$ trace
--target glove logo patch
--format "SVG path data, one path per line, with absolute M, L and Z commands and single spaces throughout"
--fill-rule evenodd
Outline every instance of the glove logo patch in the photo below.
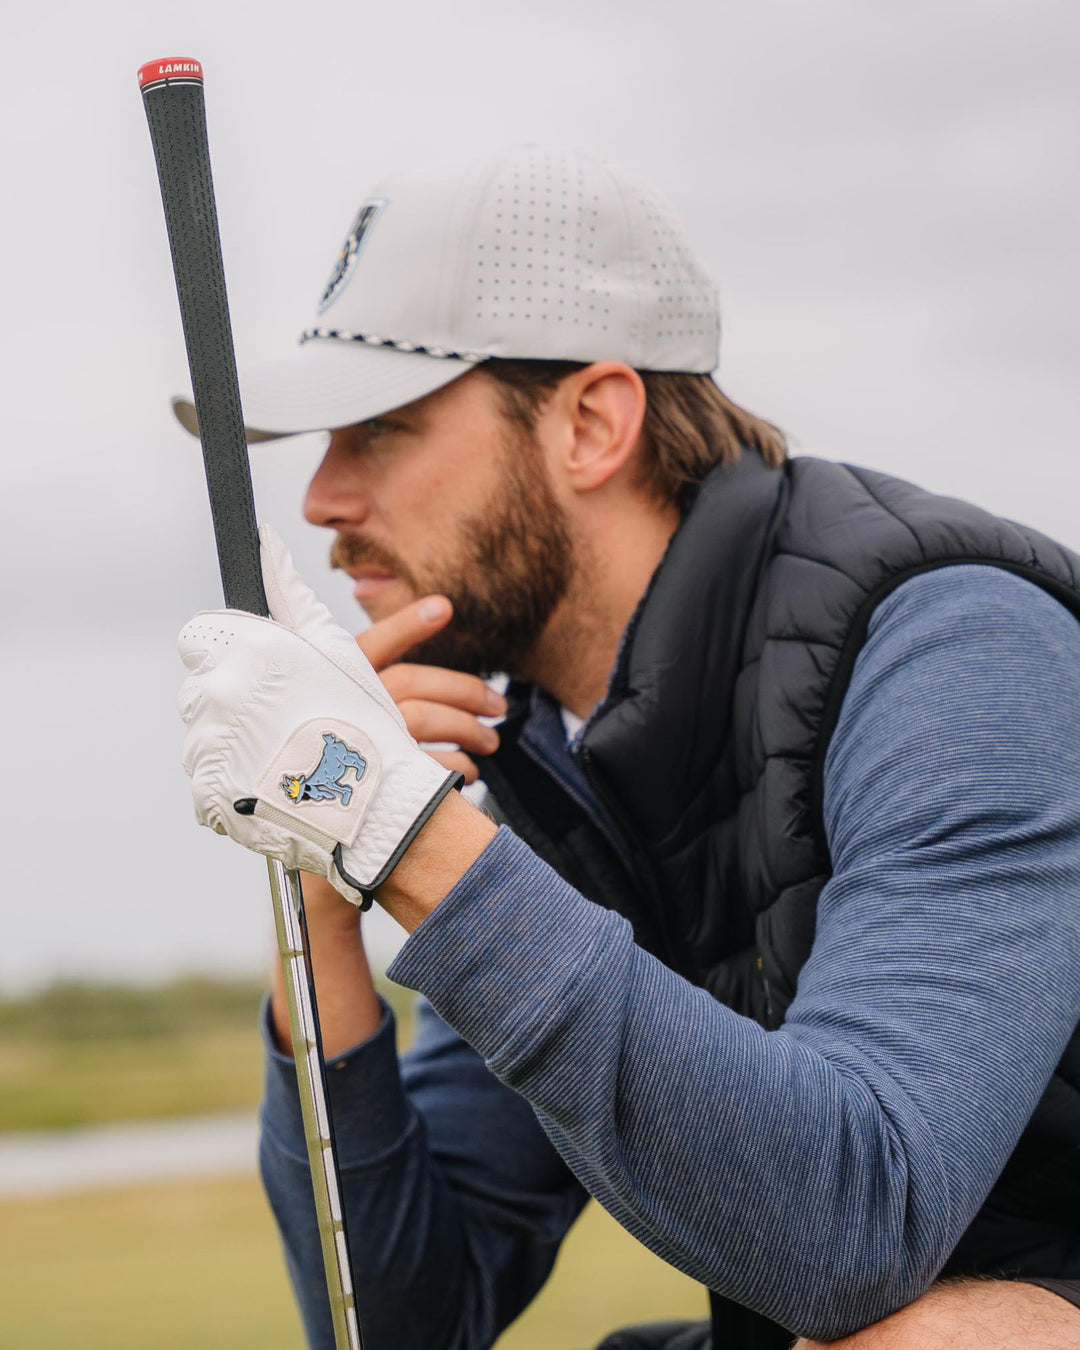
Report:
M 358 785 L 367 769 L 367 762 L 363 756 L 331 732 L 322 732 L 324 748 L 316 767 L 308 774 L 295 775 L 283 774 L 279 786 L 290 802 L 319 802 L 339 799 L 342 806 L 348 807 L 353 794 L 353 785 L 344 781 L 351 770 Z
M 258 801 L 292 818 L 300 827 L 313 829 L 348 848 L 353 845 L 364 817 L 383 777 L 379 750 L 371 736 L 361 728 L 337 718 L 324 715 L 301 724 L 289 736 L 264 769 L 254 788 Z

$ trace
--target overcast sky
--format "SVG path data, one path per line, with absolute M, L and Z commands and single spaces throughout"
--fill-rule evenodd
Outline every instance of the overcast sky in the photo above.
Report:
M 527 139 L 594 152 L 651 181 L 673 199 L 721 287 L 723 384 L 735 398 L 786 427 L 797 451 L 865 463 L 971 499 L 1080 545 L 1080 466 L 1077 461 L 1080 282 L 1080 10 L 1062 0 L 915 0 L 888 5 L 862 0 L 757 0 L 665 5 L 600 0 L 388 5 L 177 0 L 66 2 L 9 11 L 0 123 L 6 208 L 0 271 L 5 484 L 0 507 L 6 551 L 3 740 L 8 749 L 0 992 L 63 975 L 149 977 L 186 969 L 256 970 L 269 943 L 263 863 L 194 825 L 179 758 L 174 635 L 194 610 L 220 602 L 198 447 L 172 423 L 167 398 L 185 387 L 186 366 L 155 173 L 134 72 L 146 59 L 183 54 L 201 59 L 236 341 L 242 365 L 277 354 L 307 323 L 355 208 L 378 176 L 396 166 Z M 299 499 L 321 447 L 310 437 L 255 450 L 258 510 L 285 535 L 306 575 L 349 626 L 359 625 L 348 590 L 325 570 L 325 541 L 299 518 Z

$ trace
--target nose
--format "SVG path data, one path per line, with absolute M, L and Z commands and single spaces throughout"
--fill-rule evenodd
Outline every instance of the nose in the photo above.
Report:
M 308 487 L 304 503 L 304 516 L 310 523 L 330 528 L 363 523 L 370 509 L 366 491 L 356 428 L 343 428 L 332 432 L 328 448 Z

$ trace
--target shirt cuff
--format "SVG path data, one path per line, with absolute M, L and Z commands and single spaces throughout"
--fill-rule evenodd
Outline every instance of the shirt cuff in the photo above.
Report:
M 623 918 L 585 899 L 504 826 L 464 876 L 410 936 L 386 972 L 392 980 L 423 993 L 442 1017 L 499 1072 L 498 1061 L 512 1062 L 532 1041 L 550 1008 L 566 1008 L 574 991 L 612 948 L 632 941 L 630 926 Z
M 378 1162 L 410 1134 L 416 1120 L 401 1083 L 396 1047 L 394 1015 L 388 1005 L 380 999 L 383 1016 L 374 1034 L 326 1062 L 327 1095 L 335 1140 L 335 1151 L 339 1171 L 361 1168 Z M 261 1017 L 261 1030 L 265 1048 L 265 1083 L 261 1119 L 263 1128 L 283 1149 L 306 1161 L 307 1150 L 294 1061 L 278 1049 L 273 1038 L 267 998 Z

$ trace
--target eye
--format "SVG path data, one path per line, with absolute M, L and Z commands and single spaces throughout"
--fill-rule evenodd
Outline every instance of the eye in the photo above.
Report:
M 399 423 L 387 418 L 378 417 L 367 420 L 363 425 L 366 432 L 371 439 L 377 439 L 402 429 Z

